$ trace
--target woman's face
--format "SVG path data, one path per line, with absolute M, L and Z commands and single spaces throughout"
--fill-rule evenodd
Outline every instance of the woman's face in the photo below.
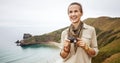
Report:
M 81 10 L 80 12 L 80 7 L 77 5 L 73 5 L 69 6 L 68 10 L 68 14 L 71 22 L 74 24 L 74 23 L 78 23 L 79 22 L 82 15 Z

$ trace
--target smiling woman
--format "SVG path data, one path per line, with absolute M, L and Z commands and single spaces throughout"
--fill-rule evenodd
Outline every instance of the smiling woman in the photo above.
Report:
M 96 33 L 94 27 L 90 26 L 86 24 L 81 21 L 81 18 L 83 14 L 82 7 L 80 3 L 75 2 L 71 3 L 68 7 L 68 15 L 70 19 L 71 23 L 71 25 L 66 29 L 62 32 L 61 37 L 61 41 L 62 47 L 60 53 L 60 55 L 63 59 L 63 63 L 91 63 L 91 61 L 92 57 L 97 55 L 98 51 L 97 42 Z

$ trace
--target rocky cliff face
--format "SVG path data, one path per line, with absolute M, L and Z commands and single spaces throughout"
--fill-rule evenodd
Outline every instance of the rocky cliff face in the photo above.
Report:
M 19 45 L 22 46 L 34 44 L 36 44 L 36 42 L 32 35 L 28 33 L 24 33 L 23 38 L 23 40 L 20 40 L 19 44 L 20 43 Z
M 24 33 L 23 38 L 23 39 L 27 39 L 31 37 L 32 37 L 32 35 L 28 33 Z

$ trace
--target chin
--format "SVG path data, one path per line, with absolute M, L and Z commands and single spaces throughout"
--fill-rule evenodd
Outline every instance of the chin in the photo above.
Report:
M 72 23 L 78 23 L 80 21 L 76 21 L 72 20 Z

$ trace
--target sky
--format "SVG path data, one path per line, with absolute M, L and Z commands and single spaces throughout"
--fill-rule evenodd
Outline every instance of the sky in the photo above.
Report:
M 84 12 L 81 20 L 83 20 L 87 18 L 104 16 L 115 17 L 120 17 L 120 6 L 119 8 L 120 4 L 119 5 L 120 1 L 120 0 L 0 0 L 0 27 L 30 27 L 34 29 L 35 28 L 43 29 L 43 30 L 47 29 L 47 31 L 51 31 L 65 27 L 70 25 L 69 16 L 68 18 L 67 11 L 68 5 L 72 2 L 78 2 L 82 4 L 83 8 L 83 12 Z

